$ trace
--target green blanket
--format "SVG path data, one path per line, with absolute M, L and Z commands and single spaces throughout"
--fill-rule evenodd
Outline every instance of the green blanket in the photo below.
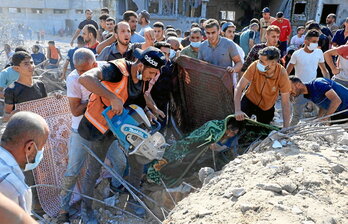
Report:
M 235 119 L 233 115 L 229 115 L 223 120 L 213 120 L 207 122 L 199 128 L 190 133 L 188 136 L 176 142 L 167 149 L 162 160 L 156 160 L 151 163 L 148 170 L 147 175 L 148 180 L 161 185 L 161 178 L 168 187 L 173 187 L 179 185 L 184 177 L 188 177 L 194 173 L 199 171 L 200 168 L 208 166 L 220 169 L 226 164 L 237 156 L 243 154 L 250 144 L 256 140 L 263 139 L 273 130 L 280 130 L 277 127 L 260 123 L 249 119 L 244 120 L 241 124 L 240 130 L 233 148 L 217 153 L 209 149 L 209 144 L 218 142 L 223 136 L 226 130 L 226 126 L 230 118 L 231 119 Z

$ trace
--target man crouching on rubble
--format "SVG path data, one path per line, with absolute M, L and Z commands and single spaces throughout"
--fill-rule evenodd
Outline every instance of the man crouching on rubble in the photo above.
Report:
M 278 63 L 280 56 L 280 51 L 275 47 L 267 47 L 259 51 L 259 59 L 251 64 L 241 78 L 236 88 L 234 97 L 235 113 L 236 120 L 240 121 L 245 119 L 245 115 L 249 116 L 256 115 L 258 122 L 269 124 L 274 119 L 275 104 L 280 92 L 283 117 L 283 125 L 285 129 L 289 126 L 290 118 L 290 97 L 291 85 L 286 70 L 282 65 Z M 247 86 L 249 85 L 243 97 L 242 99 L 242 93 Z
M 307 83 L 303 83 L 300 79 L 294 76 L 290 76 L 291 86 L 292 87 L 291 94 L 292 97 L 297 97 L 303 93 L 304 97 L 310 100 L 317 105 L 320 109 L 318 117 L 328 116 L 333 114 L 344 110 L 348 110 L 348 88 L 332 80 L 325 78 L 317 78 L 312 81 Z M 339 120 L 348 118 L 348 111 L 332 116 L 331 115 L 331 120 Z M 329 120 L 329 117 L 327 117 L 322 120 Z M 344 123 L 348 121 L 347 120 L 342 122 Z M 340 123 L 339 121 L 335 123 Z
M 80 76 L 79 81 L 86 89 L 92 92 L 87 108 L 78 130 L 80 135 L 91 142 L 92 149 L 101 160 L 104 160 L 107 153 L 108 148 L 115 138 L 109 130 L 104 119 L 101 114 L 107 104 L 112 106 L 112 111 L 116 114 L 121 114 L 124 106 L 131 104 L 136 104 L 141 107 L 145 108 L 146 115 L 151 118 L 153 115 L 145 106 L 153 101 L 152 99 L 146 102 L 148 96 L 144 96 L 145 87 L 151 79 L 152 79 L 160 72 L 160 68 L 166 63 L 164 54 L 158 49 L 153 47 L 149 47 L 144 51 L 137 49 L 134 55 L 139 60 L 134 63 L 128 61 L 124 59 L 120 59 L 108 62 L 107 65 L 89 70 Z M 83 193 L 89 196 L 93 196 L 94 186 L 100 172 L 101 165 L 92 157 L 87 163 L 88 169 L 85 178 Z M 137 163 L 134 157 L 130 156 L 128 159 L 130 168 L 129 183 L 139 189 L 143 166 Z M 86 222 L 96 220 L 92 208 L 92 201 L 84 197 L 82 207 L 82 219 Z

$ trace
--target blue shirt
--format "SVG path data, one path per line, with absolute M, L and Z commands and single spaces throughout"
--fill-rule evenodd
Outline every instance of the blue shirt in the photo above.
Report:
M 334 36 L 332 40 L 332 42 L 337 43 L 337 45 L 344 45 L 346 44 L 348 40 L 348 35 L 345 39 L 344 36 L 344 29 L 340 29 L 339 31 L 338 29 Z
M 10 199 L 22 208 L 29 214 L 31 213 L 32 201 L 32 194 L 30 189 L 25 182 L 25 178 L 23 173 L 17 162 L 11 153 L 2 147 L 0 147 L 0 192 Z
M 252 30 L 251 31 L 250 29 L 245 31 L 241 34 L 240 39 L 240 46 L 243 50 L 246 56 L 247 54 L 248 56 L 249 50 L 250 52 L 249 40 L 251 39 L 255 41 L 256 37 L 256 32 Z
M 219 41 L 217 45 L 214 47 L 210 44 L 208 40 L 205 40 L 201 45 L 199 49 L 198 60 L 202 60 L 215 65 L 220 66 L 225 68 L 229 66 L 232 66 L 233 60 L 232 62 L 232 57 L 239 56 L 239 53 L 235 43 L 233 41 L 223 37 L 219 37 Z
M 79 47 L 76 47 L 71 49 L 68 51 L 67 58 L 68 61 L 69 59 L 70 65 L 71 70 L 74 70 L 75 69 L 73 61 L 73 56 L 75 52 L 78 48 Z
M 330 91 L 332 88 L 340 98 L 342 102 L 339 106 L 336 111 L 337 112 L 347 109 L 348 109 L 348 88 L 347 88 L 340 84 L 332 80 L 331 80 L 324 78 L 317 78 L 310 82 L 305 84 L 307 88 L 309 94 L 305 94 L 304 97 L 310 100 L 320 107 L 326 110 L 329 108 L 331 101 L 325 96 L 326 92 Z M 342 114 L 344 114 L 348 115 L 348 111 Z
M 31 54 L 31 56 L 33 60 L 35 65 L 37 65 L 41 63 L 46 60 L 46 58 L 44 54 L 39 52 L 40 53 L 35 54 Z
M 133 43 L 141 43 L 145 42 L 145 38 L 137 33 L 134 33 L 131 37 L 130 42 Z
M 0 86 L 1 88 L 5 88 L 7 87 L 14 82 L 18 80 L 19 76 L 19 73 L 12 68 L 14 67 L 8 67 L 0 72 Z

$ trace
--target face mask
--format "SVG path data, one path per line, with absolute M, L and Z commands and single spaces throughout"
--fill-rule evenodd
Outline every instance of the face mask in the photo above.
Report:
M 44 147 L 43 149 L 39 151 L 37 148 L 36 144 L 34 141 L 35 148 L 37 152 L 37 153 L 35 157 L 34 163 L 29 163 L 29 161 L 27 156 L 26 154 L 27 164 L 26 163 L 25 167 L 24 171 L 32 170 L 36 168 L 39 164 L 41 161 L 43 157 Z
M 261 72 L 265 72 L 269 70 L 268 66 L 263 65 L 259 62 L 258 61 L 257 66 L 258 70 Z
M 316 48 L 317 50 L 318 44 L 319 43 L 310 43 L 310 45 L 308 47 L 309 50 L 314 51 Z
M 191 42 L 190 45 L 194 48 L 199 48 L 201 44 L 201 42 Z
M 172 49 L 170 49 L 170 53 L 169 58 L 172 59 L 175 57 L 176 53 L 177 52 Z

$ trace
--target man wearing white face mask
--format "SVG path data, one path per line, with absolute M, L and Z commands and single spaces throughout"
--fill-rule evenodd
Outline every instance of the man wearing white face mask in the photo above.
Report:
M 313 80 L 317 77 L 317 71 L 318 65 L 321 70 L 324 77 L 330 79 L 329 73 L 326 68 L 325 64 L 324 57 L 322 50 L 318 48 L 318 43 L 320 35 L 318 31 L 314 30 L 309 30 L 305 37 L 305 47 L 298 50 L 294 52 L 287 67 L 287 73 L 290 74 L 294 67 L 295 69 L 295 76 L 303 82 L 309 82 Z M 299 121 L 303 113 L 303 110 L 309 101 L 302 96 L 296 98 L 295 104 L 293 106 L 293 114 L 291 122 L 291 125 L 296 125 Z
M 256 115 L 258 122 L 269 124 L 273 120 L 275 108 L 274 106 L 280 92 L 283 117 L 284 122 L 283 123 L 284 128 L 289 127 L 290 117 L 290 97 L 291 85 L 285 69 L 278 61 L 280 57 L 280 52 L 278 48 L 274 47 L 267 47 L 259 51 L 259 59 L 250 65 L 239 81 L 235 91 L 234 100 L 236 120 L 244 120 L 246 114 L 248 116 Z M 243 90 L 249 85 L 244 96 L 242 97 Z
M 179 40 L 175 37 L 168 37 L 166 42 L 170 44 L 171 47 L 169 57 L 171 61 L 172 59 L 172 62 L 177 55 L 177 53 L 180 49 L 180 44 Z
M 25 182 L 23 171 L 27 171 L 35 169 L 39 164 L 43 157 L 44 150 L 43 147 L 48 137 L 49 131 L 47 123 L 41 116 L 31 112 L 18 112 L 11 117 L 1 138 L 0 151 L 0 192 L 24 209 L 27 213 L 31 214 L 32 196 L 31 190 Z
M 190 34 L 189 41 L 190 39 L 190 45 L 184 48 L 181 52 L 182 55 L 185 55 L 194 58 L 198 59 L 199 48 L 201 44 L 202 38 L 203 38 L 202 35 L 201 29 L 197 27 L 195 27 L 191 29 Z

